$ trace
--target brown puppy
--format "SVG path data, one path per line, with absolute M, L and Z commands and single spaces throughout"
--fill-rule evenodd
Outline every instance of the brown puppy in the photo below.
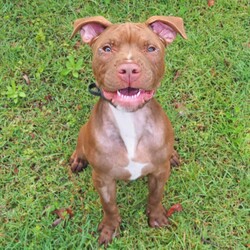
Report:
M 100 16 L 75 20 L 72 37 L 79 31 L 83 42 L 91 46 L 93 53 L 93 70 L 97 86 L 101 89 L 102 96 L 94 108 L 89 120 L 80 130 L 76 149 L 71 158 L 71 171 L 79 171 L 89 163 L 93 168 L 93 180 L 100 197 L 103 208 L 104 216 L 99 226 L 100 234 L 99 243 L 107 245 L 118 231 L 121 220 L 116 202 L 116 180 L 134 180 L 143 176 L 148 176 L 149 195 L 148 199 L 147 212 L 149 219 L 149 226 L 154 227 L 162 227 L 168 224 L 166 211 L 161 202 L 165 184 L 170 174 L 170 161 L 174 164 L 178 164 L 178 157 L 173 147 L 174 141 L 174 133 L 170 122 L 160 105 L 153 97 L 164 74 L 164 52 L 165 46 L 172 42 L 178 32 L 184 39 L 186 36 L 182 19 L 178 17 L 153 16 L 144 23 L 111 24 L 108 20 Z

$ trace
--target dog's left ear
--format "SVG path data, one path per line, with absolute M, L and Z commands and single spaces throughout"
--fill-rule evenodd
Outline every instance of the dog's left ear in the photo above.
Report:
M 166 42 L 166 44 L 172 43 L 176 37 L 177 33 L 178 33 L 185 39 L 187 39 L 187 36 L 185 32 L 183 21 L 183 19 L 179 17 L 169 16 L 151 16 L 145 23 L 158 35 Z

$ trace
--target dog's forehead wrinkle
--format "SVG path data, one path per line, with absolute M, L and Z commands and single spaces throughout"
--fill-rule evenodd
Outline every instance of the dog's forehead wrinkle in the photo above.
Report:
M 150 40 L 150 33 L 149 35 L 150 30 L 145 35 L 145 28 L 143 24 L 127 23 L 124 24 L 114 25 L 115 26 L 111 29 L 107 30 L 109 33 L 110 40 L 114 41 L 117 43 L 118 41 L 124 43 L 132 44 L 133 43 L 138 43 L 138 41 L 141 41 L 146 42 Z M 121 35 L 122 37 L 122 42 L 121 39 Z

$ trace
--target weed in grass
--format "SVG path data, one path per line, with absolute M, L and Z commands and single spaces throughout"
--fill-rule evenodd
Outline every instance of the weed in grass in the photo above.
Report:
M 13 100 L 14 103 L 17 104 L 21 97 L 22 98 L 26 97 L 26 95 L 24 91 L 23 92 L 23 88 L 22 85 L 20 85 L 16 86 L 16 84 L 14 80 L 11 80 L 11 85 L 9 85 L 6 87 L 7 89 L 6 91 L 2 92 L 2 95 L 7 97 L 7 99 L 12 100 Z
M 79 70 L 81 70 L 83 63 L 83 59 L 81 58 L 76 61 L 78 62 L 75 62 L 75 60 L 73 56 L 71 54 L 68 58 L 68 61 L 66 63 L 66 69 L 63 69 L 61 72 L 62 75 L 65 76 L 69 74 L 70 73 L 71 73 L 73 77 L 78 78 L 79 74 L 78 73 Z

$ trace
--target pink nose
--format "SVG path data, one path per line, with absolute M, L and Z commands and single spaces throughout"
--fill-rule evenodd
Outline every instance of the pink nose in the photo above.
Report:
M 119 67 L 117 69 L 118 76 L 119 78 L 127 83 L 131 83 L 135 81 L 139 78 L 141 73 L 141 69 L 137 64 L 131 63 L 126 63 L 119 65 Z

